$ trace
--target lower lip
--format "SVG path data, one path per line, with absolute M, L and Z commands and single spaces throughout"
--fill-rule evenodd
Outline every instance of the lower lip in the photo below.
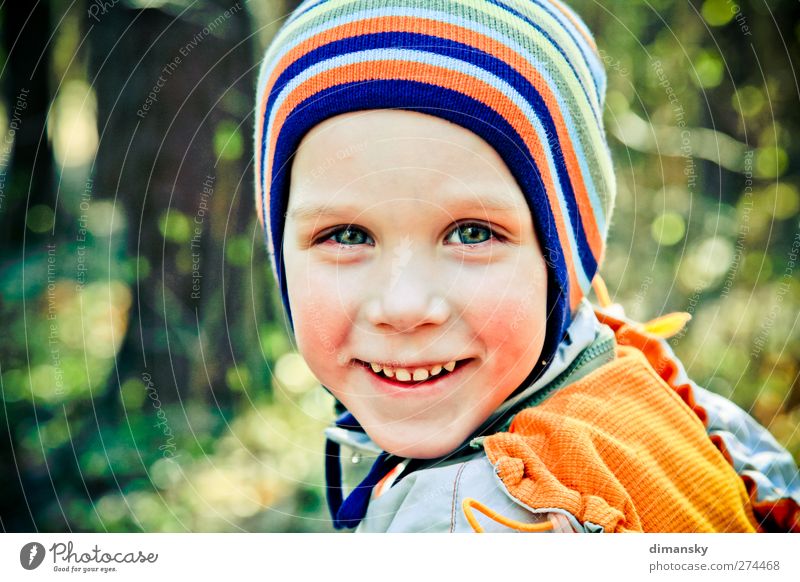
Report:
M 404 393 L 418 393 L 423 391 L 427 392 L 434 389 L 444 386 L 452 379 L 457 379 L 462 375 L 462 371 L 473 363 L 474 359 L 470 359 L 459 362 L 453 371 L 443 375 L 441 373 L 434 377 L 424 381 L 412 382 L 402 382 L 393 378 L 389 378 L 381 373 L 375 373 L 368 364 L 362 366 L 366 374 L 370 377 L 372 381 L 380 390 L 389 392 L 393 394 Z

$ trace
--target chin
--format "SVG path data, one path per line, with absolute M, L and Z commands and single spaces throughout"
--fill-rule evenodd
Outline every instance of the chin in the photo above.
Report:
M 460 445 L 466 437 L 455 439 L 451 438 L 442 438 L 442 435 L 434 433 L 428 439 L 421 441 L 408 442 L 409 439 L 398 438 L 393 435 L 378 435 L 374 437 L 370 435 L 373 441 L 385 451 L 394 455 L 406 458 L 423 459 L 433 459 L 445 456 L 455 450 Z M 386 436 L 388 438 L 380 438 Z

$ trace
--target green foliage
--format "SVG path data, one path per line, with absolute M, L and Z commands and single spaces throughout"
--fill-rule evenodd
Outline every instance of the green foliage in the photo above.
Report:
M 158 225 L 161 233 L 164 238 L 171 242 L 178 243 L 185 243 L 190 240 L 193 228 L 190 220 L 186 215 L 175 209 L 171 209 L 160 216 Z
M 238 160 L 242 155 L 244 150 L 243 137 L 237 125 L 229 121 L 223 121 L 217 127 L 214 136 L 214 151 L 217 157 L 227 160 Z

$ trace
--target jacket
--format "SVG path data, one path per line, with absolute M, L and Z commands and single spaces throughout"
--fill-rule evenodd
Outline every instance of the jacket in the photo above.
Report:
M 584 299 L 551 365 L 540 379 L 500 407 L 468 443 L 449 457 L 430 461 L 396 460 L 393 467 L 369 493 L 366 515 L 358 522 L 357 532 L 412 531 L 438 532 L 536 530 L 549 513 L 561 515 L 576 532 L 678 531 L 687 532 L 738 531 L 800 531 L 800 478 L 791 456 L 764 429 L 733 403 L 693 384 L 665 340 L 636 323 L 593 307 Z M 329 440 L 353 450 L 356 457 L 381 453 L 363 432 L 340 426 L 327 430 Z M 495 518 L 477 520 L 471 509 L 476 508 Z M 387 460 L 383 452 L 372 469 Z

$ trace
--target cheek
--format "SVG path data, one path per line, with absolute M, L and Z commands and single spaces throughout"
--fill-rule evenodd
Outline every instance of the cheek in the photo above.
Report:
M 325 302 L 319 301 L 315 298 L 304 300 L 291 301 L 295 334 L 301 353 L 308 359 L 319 360 L 320 358 L 327 359 L 335 355 L 341 326 L 335 311 Z
M 541 351 L 546 331 L 546 303 L 547 299 L 546 272 L 537 265 L 526 265 L 491 274 L 469 287 L 474 290 L 465 296 L 470 304 L 466 308 L 472 329 L 480 336 L 480 340 L 493 356 L 493 360 L 503 368 L 508 369 L 519 366 L 529 371 Z
M 544 338 L 545 329 L 546 299 L 532 288 L 528 290 L 508 291 L 505 296 L 492 295 L 491 308 L 481 315 L 485 324 L 481 333 L 483 341 L 493 350 L 498 349 L 495 358 L 509 365 L 521 359 L 535 359 L 539 354 Z
M 311 271 L 303 271 L 303 276 L 297 278 L 287 270 L 287 284 L 295 336 L 301 353 L 317 376 L 323 381 L 327 372 L 337 367 L 337 358 L 351 328 L 352 315 L 337 292 L 335 284 L 329 285 L 323 280 L 313 280 L 308 275 Z

